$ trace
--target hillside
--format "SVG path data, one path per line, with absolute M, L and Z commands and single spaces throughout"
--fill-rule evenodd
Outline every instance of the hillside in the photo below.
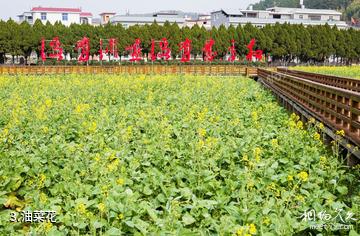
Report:
M 342 11 L 344 13 L 344 17 L 349 21 L 352 17 L 356 18 L 360 18 L 360 0 L 304 0 L 304 4 L 306 8 L 319 9 L 334 9 Z M 299 0 L 261 0 L 261 1 L 253 5 L 253 8 L 257 10 L 263 10 L 267 8 L 275 6 L 282 7 L 300 7 Z
M 354 1 L 353 1 L 351 5 L 348 7 L 344 13 L 344 16 L 347 18 L 345 19 L 349 19 L 353 18 L 358 19 L 359 22 L 360 16 L 360 0 L 356 0 Z
M 304 3 L 307 8 L 322 9 L 346 9 L 352 2 L 356 2 L 357 1 L 345 0 L 304 0 Z M 254 4 L 254 9 L 257 9 L 262 10 L 266 8 L 274 6 L 285 7 L 300 7 L 299 0 L 262 0 L 258 3 Z

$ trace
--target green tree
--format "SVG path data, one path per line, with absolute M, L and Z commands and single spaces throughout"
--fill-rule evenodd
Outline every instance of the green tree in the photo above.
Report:
M 7 39 L 6 51 L 12 55 L 12 62 L 14 65 L 15 61 L 15 57 L 22 54 L 21 53 L 20 44 L 22 35 L 20 35 L 20 26 L 16 22 L 11 19 L 9 19 L 6 24 L 7 24 L 5 38 L 6 41 Z

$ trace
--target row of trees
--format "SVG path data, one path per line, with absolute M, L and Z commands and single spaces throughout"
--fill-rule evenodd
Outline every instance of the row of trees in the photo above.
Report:
M 205 41 L 212 37 L 215 41 L 214 51 L 217 51 L 217 59 L 225 58 L 232 39 L 236 40 L 236 50 L 238 55 L 245 56 L 248 52 L 247 45 L 253 37 L 257 40 L 256 49 L 262 49 L 267 56 L 272 56 L 273 60 L 288 63 L 295 61 L 300 62 L 306 62 L 320 63 L 328 61 L 332 56 L 340 63 L 360 62 L 360 32 L 352 29 L 346 30 L 340 30 L 335 27 L 326 26 L 312 26 L 306 27 L 302 25 L 268 25 L 263 28 L 257 28 L 250 24 L 236 27 L 232 26 L 228 28 L 222 27 L 208 31 L 195 25 L 193 28 L 179 28 L 177 24 L 166 23 L 163 27 L 154 22 L 150 25 L 140 26 L 132 26 L 126 29 L 119 25 L 91 26 L 74 24 L 68 27 L 58 23 L 53 25 L 49 23 L 44 24 L 37 20 L 32 27 L 26 22 L 18 24 L 11 19 L 6 22 L 0 20 L 0 62 L 6 53 L 14 57 L 19 56 L 29 57 L 32 51 L 36 51 L 39 56 L 41 38 L 51 39 L 56 36 L 60 38 L 65 55 L 69 53 L 72 57 L 78 56 L 73 47 L 78 40 L 85 36 L 90 39 L 91 48 L 90 55 L 97 55 L 99 50 L 99 39 L 117 38 L 119 51 L 125 56 L 124 48 L 133 43 L 135 38 L 141 38 L 142 42 L 143 54 L 147 55 L 150 51 L 151 45 L 151 39 L 159 39 L 166 37 L 169 41 L 173 57 L 179 55 L 178 44 L 188 38 L 192 40 L 192 55 L 201 55 Z

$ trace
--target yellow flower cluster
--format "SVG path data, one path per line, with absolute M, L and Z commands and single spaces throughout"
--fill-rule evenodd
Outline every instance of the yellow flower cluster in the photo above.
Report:
M 335 133 L 338 135 L 344 137 L 345 135 L 345 131 L 344 130 L 340 130 Z
M 303 122 L 302 121 L 298 121 L 296 127 L 298 128 L 296 129 L 302 130 L 303 128 Z
M 46 179 L 46 176 L 44 174 L 40 174 L 39 178 L 39 182 L 38 183 L 39 189 L 43 187 Z
M 255 111 L 254 111 L 251 113 L 252 119 L 254 122 L 258 121 L 258 113 Z
M 250 224 L 246 224 L 246 226 L 243 226 L 238 229 L 236 233 L 237 236 L 247 236 L 256 235 L 257 232 L 256 225 L 252 223 Z
M 323 156 L 322 157 L 321 155 L 320 160 L 319 162 L 322 167 L 326 166 L 327 162 L 327 158 Z
M 44 227 L 43 225 L 44 229 L 44 231 L 47 233 L 51 231 L 49 230 L 51 230 L 53 226 L 51 222 L 45 222 L 43 223 Z
M 213 148 L 218 142 L 218 139 L 214 137 L 209 137 L 204 140 L 203 138 L 199 139 L 199 140 L 196 145 L 196 149 L 198 150 L 205 149 L 209 150 Z
M 100 212 L 103 213 L 104 213 L 106 209 L 106 205 L 103 203 L 99 203 L 97 206 Z
M 293 181 L 293 176 L 292 175 L 288 175 L 287 178 L 287 180 L 290 181 L 288 182 Z
M 41 192 L 40 195 L 40 202 L 44 204 L 45 203 L 46 203 L 48 199 L 47 200 L 47 195 L 45 193 Z
M 314 137 L 315 140 L 320 141 L 321 136 L 320 135 L 320 134 L 316 132 L 313 137 Z
M 117 218 L 120 220 L 124 219 L 124 215 L 121 213 L 119 214 L 118 214 Z
M 83 215 L 85 215 L 87 211 L 86 208 L 85 204 L 81 203 L 79 203 L 76 207 L 76 211 L 79 213 Z
M 265 217 L 262 222 L 264 223 L 262 224 L 265 224 L 267 226 L 271 224 L 271 221 L 269 217 Z
M 256 162 L 260 162 L 261 158 L 261 152 L 262 152 L 260 148 L 258 147 L 256 148 L 255 148 L 254 152 L 255 160 Z
M 277 139 L 272 139 L 271 142 L 271 146 L 275 149 L 279 148 L 279 144 Z
M 113 160 L 110 164 L 107 165 L 107 170 L 110 172 L 114 171 L 119 165 L 119 161 L 120 163 L 119 159 L 117 159 Z
M 78 104 L 75 109 L 75 112 L 78 114 L 80 114 L 90 109 L 90 105 L 88 104 Z
M 294 198 L 298 201 L 301 202 L 305 202 L 305 198 L 301 195 L 298 195 Z
M 281 193 L 279 189 L 273 181 L 271 184 L 267 186 L 267 188 L 268 190 L 273 192 L 274 193 L 276 197 L 280 197 L 281 195 Z
M 306 182 L 308 179 L 308 173 L 304 171 L 303 171 L 299 173 L 298 176 L 298 177 L 301 181 Z
M 204 121 L 205 117 L 206 116 L 208 112 L 208 108 L 205 107 L 201 112 L 199 112 L 197 117 L 199 121 Z
M 118 180 L 116 181 L 119 186 L 120 184 L 120 186 L 124 184 L 125 180 L 122 178 L 118 178 L 120 179 L 116 179 Z
M 206 133 L 206 130 L 202 128 L 199 128 L 198 131 L 199 136 L 201 137 L 205 137 Z

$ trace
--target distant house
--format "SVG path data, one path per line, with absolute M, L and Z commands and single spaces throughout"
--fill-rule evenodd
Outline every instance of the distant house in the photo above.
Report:
M 211 28 L 211 15 L 203 14 L 201 14 L 197 16 L 199 17 L 193 18 L 186 18 L 185 21 L 185 25 L 191 28 L 192 27 L 196 25 L 200 26 L 198 27 L 203 27 L 208 30 L 212 29 Z
M 106 12 L 99 14 L 100 16 L 100 24 L 103 25 L 104 25 L 110 22 L 110 18 L 111 18 L 117 14 L 113 12 Z
M 65 8 L 43 7 L 33 7 L 31 10 L 20 15 L 18 15 L 20 22 L 26 21 L 32 25 L 37 19 L 41 20 L 44 24 L 48 21 L 53 24 L 58 21 L 64 25 L 68 26 L 73 23 L 80 24 L 92 24 L 92 14 L 88 12 L 84 12 L 79 8 Z
M 146 14 L 135 14 L 117 15 L 113 16 L 115 17 L 110 18 L 110 22 L 113 24 L 121 24 L 126 28 L 133 25 L 140 25 L 151 24 L 155 22 L 156 20 L 157 24 L 162 25 L 166 22 L 173 23 L 175 23 L 179 25 L 179 27 L 183 27 L 185 24 L 185 16 L 176 11 L 163 11 L 161 12 L 152 13 Z
M 334 10 L 314 9 L 307 9 L 303 6 L 302 8 L 289 8 L 275 7 L 264 10 L 252 10 L 251 8 L 248 10 L 222 10 L 211 12 L 211 24 L 216 27 L 223 25 L 227 27 L 231 25 L 237 26 L 238 25 L 244 25 L 248 23 L 258 27 L 263 27 L 268 24 L 273 25 L 277 23 L 302 24 L 306 26 L 313 25 L 323 25 L 327 24 L 331 26 L 336 26 L 341 29 L 344 29 L 348 27 L 345 21 L 341 21 L 341 17 L 342 13 Z

